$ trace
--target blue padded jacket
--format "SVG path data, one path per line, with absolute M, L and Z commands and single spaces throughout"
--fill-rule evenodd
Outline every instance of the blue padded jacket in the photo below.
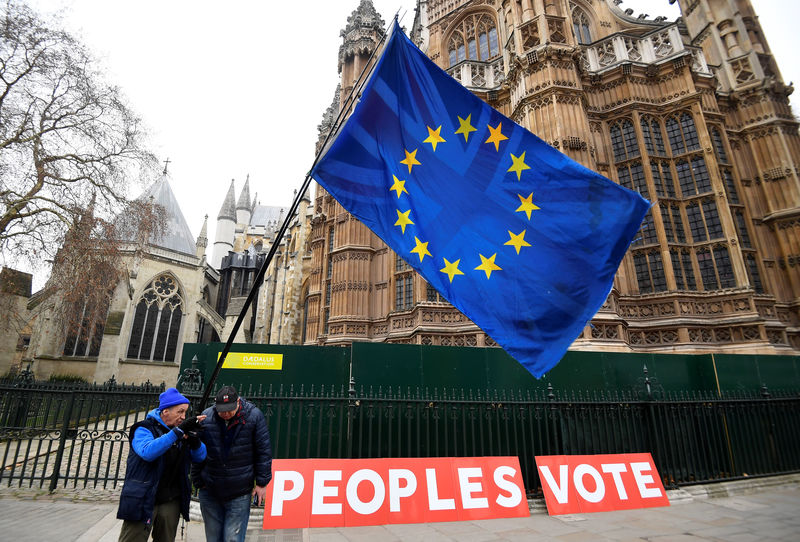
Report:
M 117 515 L 118 519 L 148 523 L 152 522 L 152 517 L 157 489 L 164 469 L 163 455 L 172 446 L 179 446 L 182 454 L 181 466 L 183 470 L 181 494 L 181 514 L 188 521 L 191 490 L 188 479 L 190 462 L 202 462 L 206 456 L 206 447 L 202 444 L 195 450 L 190 449 L 180 429 L 167 427 L 161 419 L 159 409 L 152 409 L 144 420 L 133 425 L 130 430 L 131 450 L 128 455 L 125 480 L 120 497 L 120 502 Z

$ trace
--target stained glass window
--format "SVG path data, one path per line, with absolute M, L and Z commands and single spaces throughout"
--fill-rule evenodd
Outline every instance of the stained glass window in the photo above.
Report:
M 136 306 L 127 353 L 127 358 L 151 361 L 175 361 L 175 357 L 179 340 L 182 318 L 183 299 L 175 277 L 168 274 L 163 274 L 154 279 L 143 293 Z

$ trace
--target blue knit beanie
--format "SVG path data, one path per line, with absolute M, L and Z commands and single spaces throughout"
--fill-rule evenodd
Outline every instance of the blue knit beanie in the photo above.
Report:
M 182 404 L 189 404 L 189 400 L 184 396 L 175 388 L 171 387 L 159 395 L 159 409 L 163 409 Z

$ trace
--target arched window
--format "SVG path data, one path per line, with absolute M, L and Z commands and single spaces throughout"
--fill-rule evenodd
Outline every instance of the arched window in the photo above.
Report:
M 694 273 L 691 260 L 691 255 L 687 249 L 680 250 L 676 248 L 671 248 L 670 253 L 677 289 L 682 290 L 696 290 L 696 285 Z
M 655 118 L 649 117 L 642 117 L 640 122 L 647 152 L 652 155 L 666 156 L 660 124 Z
M 497 29 L 493 19 L 490 15 L 478 13 L 465 17 L 451 34 L 448 43 L 449 66 L 452 66 L 467 59 L 487 61 L 499 55 L 499 45 Z
M 183 300 L 176 280 L 171 275 L 163 274 L 154 279 L 143 293 L 136 307 L 127 354 L 127 358 L 154 361 L 175 361 L 181 325 Z
M 613 124 L 610 129 L 612 149 L 615 162 L 618 162 L 638 156 L 640 154 L 635 132 L 632 122 L 629 119 Z
M 669 164 L 666 162 L 660 162 L 652 159 L 651 164 L 651 170 L 655 183 L 657 194 L 661 197 L 675 198 L 676 194 L 670 170 Z
M 643 168 L 639 160 L 618 167 L 617 171 L 619 180 L 621 185 L 629 189 L 636 191 L 646 198 L 650 197 Z
M 739 204 L 740 202 L 737 189 L 732 175 L 731 171 L 726 169 L 721 170 L 725 184 L 727 197 L 729 203 L 734 204 Z
M 661 202 L 660 209 L 666 237 L 668 242 L 686 243 L 686 238 L 685 229 L 678 205 Z
M 592 42 L 590 31 L 589 19 L 584 10 L 579 7 L 574 6 L 572 10 L 572 19 L 573 29 L 577 43 L 582 44 L 588 44 Z
M 74 302 L 65 323 L 67 331 L 63 352 L 64 356 L 98 356 L 109 306 L 110 297 L 87 296 L 78 302 Z
M 675 162 L 676 171 L 682 195 L 684 198 L 695 195 L 707 193 L 712 191 L 710 177 L 703 157 L 697 156 L 690 161 L 683 159 Z
M 676 116 L 670 117 L 666 122 L 666 129 L 673 155 L 681 154 L 692 150 L 699 149 L 699 142 L 694 120 L 690 114 L 683 112 L 680 117 Z
M 715 152 L 720 163 L 728 163 L 728 158 L 725 149 L 721 133 L 716 127 L 711 129 L 711 136 L 715 151 Z
M 700 273 L 704 289 L 707 290 L 716 290 L 722 288 L 727 288 L 735 286 L 734 276 L 727 246 L 723 245 L 718 245 L 711 249 L 704 247 L 697 250 L 696 254 Z
M 716 204 L 712 199 L 707 199 L 703 200 L 695 200 L 686 205 L 686 212 L 692 237 L 695 243 L 723 237 L 723 232 Z
M 744 248 L 752 248 L 752 246 L 746 220 L 743 209 L 739 208 L 732 209 L 734 220 L 734 222 L 738 236 L 740 245 Z
M 751 285 L 756 293 L 765 293 L 761 279 L 755 254 L 749 252 L 745 254 L 746 267 L 749 280 Z
M 653 244 L 658 242 L 657 235 L 655 228 L 654 221 L 651 209 L 647 214 L 644 219 L 638 235 L 634 240 L 632 244 L 635 245 L 640 245 Z
M 660 252 L 654 250 L 646 252 L 639 252 L 634 254 L 634 265 L 640 294 L 666 291 L 666 281 Z

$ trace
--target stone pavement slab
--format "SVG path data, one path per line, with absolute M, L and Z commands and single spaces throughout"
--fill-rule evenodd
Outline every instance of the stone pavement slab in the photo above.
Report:
M 261 530 L 256 516 L 247 533 L 247 542 L 451 542 L 605 541 L 626 542 L 700 542 L 799 541 L 800 535 L 800 474 L 759 480 L 751 484 L 740 482 L 715 484 L 714 488 L 698 487 L 671 492 L 671 507 L 549 517 L 541 503 L 534 503 L 531 517 L 477 521 L 360 527 L 278 530 Z M 122 523 L 115 519 L 118 494 L 109 491 L 104 499 L 97 491 L 61 490 L 52 495 L 40 490 L 0 488 L 0 540 L 28 541 L 57 540 L 67 542 L 115 542 Z M 201 542 L 205 540 L 202 521 L 191 521 L 178 533 L 180 542 Z

